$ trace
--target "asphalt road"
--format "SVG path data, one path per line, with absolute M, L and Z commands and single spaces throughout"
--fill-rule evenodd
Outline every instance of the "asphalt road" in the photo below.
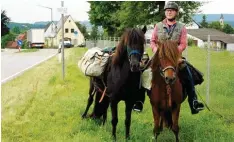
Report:
M 14 78 L 22 73 L 27 70 L 40 63 L 57 54 L 58 49 L 40 49 L 40 50 L 36 52 L 24 53 L 18 53 L 17 54 L 18 50 L 12 49 L 6 49 L 6 51 L 2 52 L 1 53 L 1 83 L 4 83 Z

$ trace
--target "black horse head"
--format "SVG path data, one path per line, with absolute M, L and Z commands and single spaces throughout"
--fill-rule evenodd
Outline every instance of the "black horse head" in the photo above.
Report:
M 117 47 L 116 52 L 113 59 L 113 64 L 118 65 L 122 65 L 126 58 L 128 58 L 130 64 L 130 68 L 132 72 L 135 72 L 140 70 L 140 63 L 144 50 L 145 41 L 145 37 L 144 35 L 146 31 L 146 26 L 142 29 L 143 30 L 134 28 L 130 29 L 126 29 L 122 36 L 121 35 L 121 39 Z

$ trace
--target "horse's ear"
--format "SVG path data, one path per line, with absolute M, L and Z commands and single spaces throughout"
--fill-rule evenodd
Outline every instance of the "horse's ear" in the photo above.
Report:
M 146 25 L 145 24 L 142 30 L 144 34 L 146 33 L 147 29 Z

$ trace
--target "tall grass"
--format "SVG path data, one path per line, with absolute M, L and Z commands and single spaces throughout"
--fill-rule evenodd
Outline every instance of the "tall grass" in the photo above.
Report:
M 111 132 L 111 116 L 109 109 L 107 121 L 105 126 L 100 125 L 100 123 L 89 119 L 82 120 L 81 115 L 85 109 L 88 96 L 88 78 L 83 75 L 77 67 L 77 61 L 86 50 L 82 48 L 73 48 L 65 51 L 65 70 L 66 72 L 65 81 L 62 80 L 62 66 L 58 62 L 56 57 L 26 72 L 21 76 L 3 85 L 2 86 L 2 141 L 54 141 L 95 142 L 112 141 Z M 232 142 L 234 139 L 234 74 L 234 54 L 224 51 L 221 52 L 211 51 L 210 88 L 210 105 L 211 111 L 205 110 L 196 115 L 191 115 L 187 101 L 183 103 L 180 116 L 180 140 L 183 142 L 197 141 L 195 142 Z M 148 97 L 146 97 L 143 112 L 139 113 L 133 112 L 132 116 L 131 135 L 131 141 L 138 142 L 152 141 L 153 131 L 153 119 L 151 107 Z M 191 47 L 188 52 L 189 61 L 205 74 L 207 70 L 206 65 L 206 50 Z M 117 141 L 125 141 L 125 129 L 124 122 L 125 116 L 124 109 L 125 107 L 123 102 L 119 103 L 119 122 L 117 128 Z M 164 130 L 158 140 L 164 142 L 174 141 L 174 136 L 172 132 L 168 130 Z M 205 99 L 206 89 L 206 81 L 201 85 L 196 87 L 203 99 Z M 217 113 L 221 114 L 223 118 L 216 114 Z

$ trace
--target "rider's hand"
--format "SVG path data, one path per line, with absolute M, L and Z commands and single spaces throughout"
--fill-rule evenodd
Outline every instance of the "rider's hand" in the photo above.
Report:
M 183 63 L 184 61 L 181 57 L 178 61 L 179 64 Z

